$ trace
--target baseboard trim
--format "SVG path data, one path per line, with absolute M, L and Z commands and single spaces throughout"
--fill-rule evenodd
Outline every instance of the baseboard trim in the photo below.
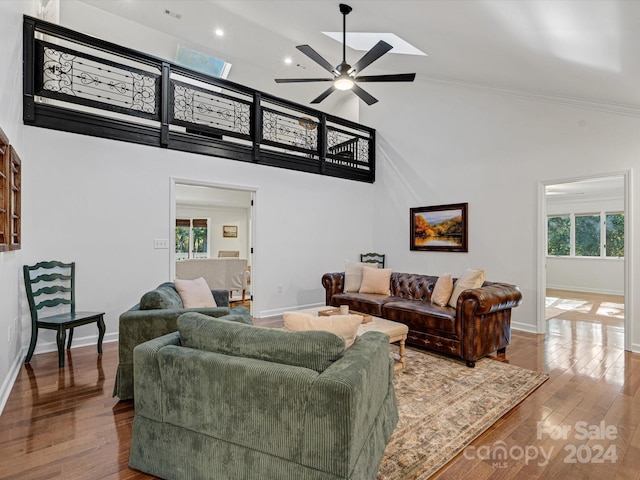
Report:
M 72 345 L 72 349 L 82 347 L 93 345 L 97 345 L 98 335 L 91 335 L 83 337 L 73 338 Z M 57 351 L 57 342 L 37 342 L 34 354 L 47 353 Z M 103 343 L 110 343 L 118 341 L 118 332 L 105 334 L 103 339 Z
M 23 362 L 24 357 L 26 354 L 26 348 L 20 348 L 11 367 L 0 388 L 0 415 L 1 415 L 10 395 L 13 386 L 16 380 Z
M 562 285 L 546 284 L 547 288 L 551 289 L 555 289 L 576 292 L 580 292 L 600 294 L 607 295 L 615 295 L 624 296 L 624 291 L 620 292 L 620 291 L 609 290 L 597 289 L 582 287 L 568 286 Z
M 269 310 L 261 311 L 256 318 L 268 318 L 272 317 L 281 316 L 285 312 L 293 311 L 297 311 L 307 309 L 324 306 L 326 305 L 323 303 L 317 303 L 313 304 L 309 304 L 304 306 L 297 306 L 285 308 Z
M 535 325 L 526 324 L 517 322 L 511 322 L 511 328 L 514 330 L 522 331 L 530 333 L 538 334 L 537 329 Z

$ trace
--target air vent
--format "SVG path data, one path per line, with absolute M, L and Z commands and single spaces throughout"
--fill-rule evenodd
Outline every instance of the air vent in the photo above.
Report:
M 176 12 L 165 9 L 164 13 L 176 19 L 180 20 L 182 17 L 182 15 Z

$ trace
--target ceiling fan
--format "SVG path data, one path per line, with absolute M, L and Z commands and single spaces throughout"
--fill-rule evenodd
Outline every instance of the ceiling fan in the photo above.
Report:
M 309 45 L 300 45 L 295 47 L 334 76 L 330 78 L 302 78 L 274 79 L 278 83 L 328 82 L 333 82 L 332 86 L 326 90 L 311 102 L 312 104 L 319 103 L 329 96 L 335 90 L 351 90 L 370 106 L 379 101 L 356 84 L 360 82 L 409 82 L 415 79 L 415 73 L 362 76 L 357 76 L 363 69 L 392 49 L 391 45 L 381 40 L 373 47 L 359 60 L 352 66 L 346 62 L 346 16 L 352 11 L 351 7 L 345 4 L 339 4 L 340 11 L 343 16 L 343 58 L 341 63 L 334 67 Z

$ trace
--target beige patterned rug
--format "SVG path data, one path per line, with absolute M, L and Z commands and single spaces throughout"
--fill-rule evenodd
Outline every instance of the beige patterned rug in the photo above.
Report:
M 397 373 L 394 380 L 400 419 L 387 447 L 378 472 L 377 480 L 425 480 L 459 453 L 473 440 L 548 379 L 548 375 L 538 373 L 490 359 L 479 360 L 474 368 L 468 368 L 463 360 L 457 360 L 413 349 L 407 349 L 408 368 Z

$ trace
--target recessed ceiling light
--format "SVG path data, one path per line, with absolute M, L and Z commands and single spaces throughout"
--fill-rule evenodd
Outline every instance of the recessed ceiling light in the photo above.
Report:
M 215 35 L 220 37 L 224 36 L 224 31 L 221 29 L 219 28 L 215 30 Z
M 292 58 L 290 57 L 285 57 L 284 59 L 284 63 L 287 64 L 291 64 L 292 62 Z
M 401 54 L 418 55 L 426 56 L 427 54 L 396 35 L 392 33 L 380 33 L 358 32 L 346 32 L 346 45 L 355 50 L 362 51 L 369 51 L 378 41 L 382 40 L 394 47 L 389 53 Z M 321 32 L 342 44 L 343 32 Z

